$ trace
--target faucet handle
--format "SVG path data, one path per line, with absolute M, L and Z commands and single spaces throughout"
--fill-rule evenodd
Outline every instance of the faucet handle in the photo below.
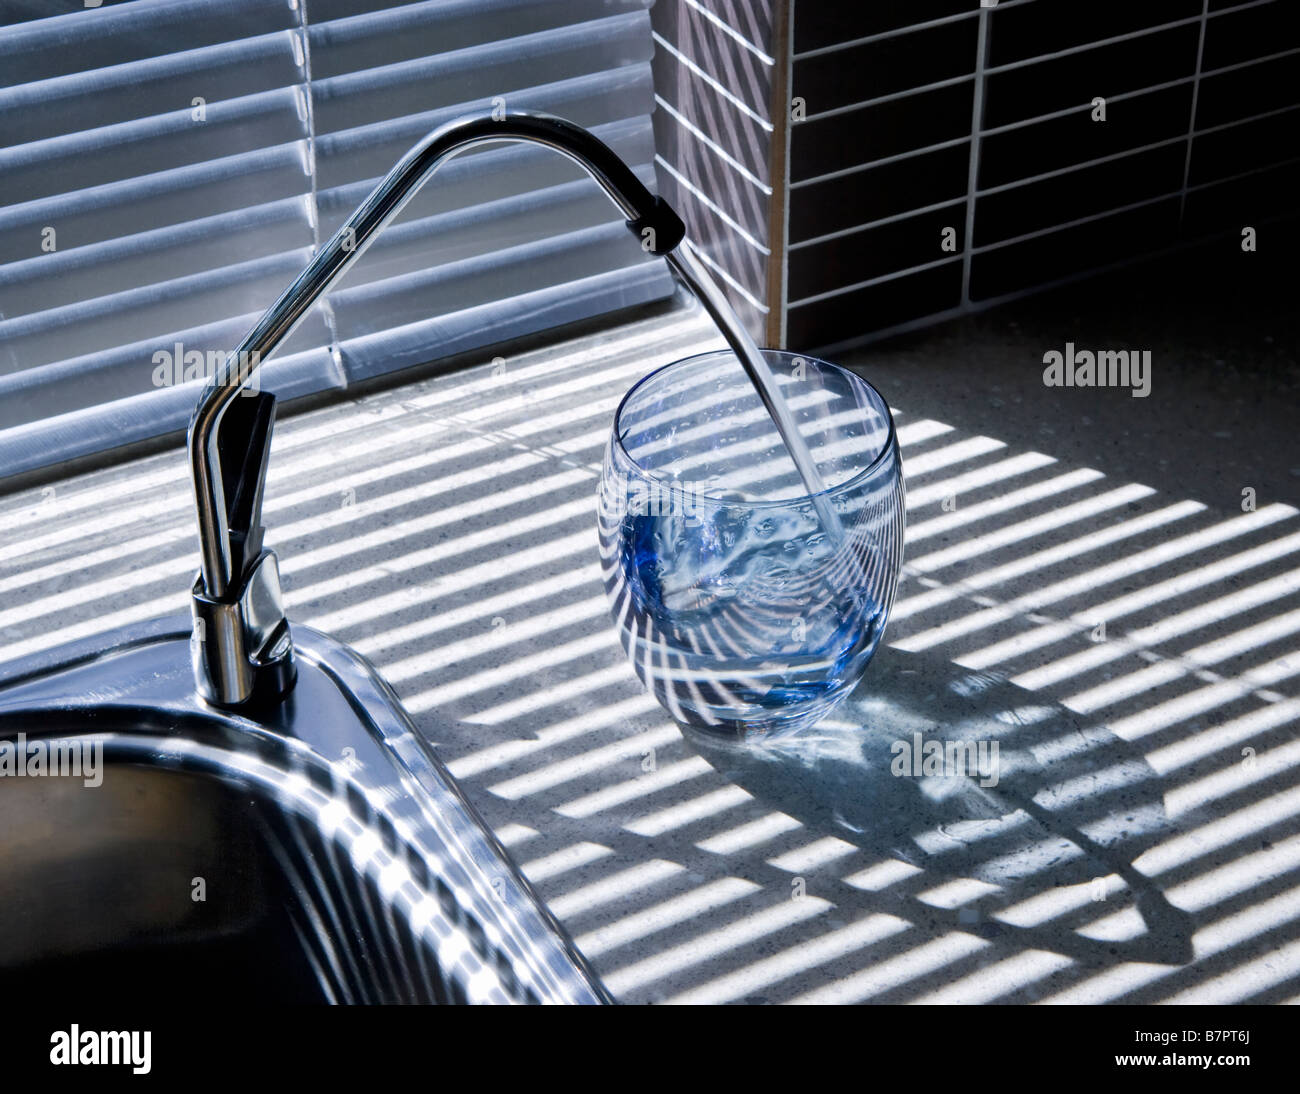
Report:
M 218 451 L 231 549 L 231 578 L 236 585 L 247 575 L 261 554 L 264 534 L 262 522 L 263 494 L 277 399 L 269 392 L 246 389 L 227 410 L 218 439 Z
M 275 701 L 291 689 L 295 678 L 292 640 L 282 601 L 277 557 L 264 547 L 263 496 L 277 398 L 269 392 L 245 389 L 226 411 L 216 445 L 230 549 L 230 584 L 222 598 L 208 596 L 201 574 L 194 583 L 191 600 L 194 622 L 193 663 L 199 691 L 207 701 L 224 706 L 240 705 L 259 698 Z

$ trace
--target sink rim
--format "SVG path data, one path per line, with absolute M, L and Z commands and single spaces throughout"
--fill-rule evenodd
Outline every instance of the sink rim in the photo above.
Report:
M 262 720 L 206 704 L 195 692 L 190 662 L 191 618 L 179 615 L 136 623 L 0 665 L 0 737 L 103 738 L 105 762 L 145 763 L 223 775 L 245 768 L 271 786 L 273 774 L 295 771 L 304 777 L 297 791 L 330 785 L 334 799 L 349 803 L 391 849 L 395 838 L 415 876 L 428 878 L 424 896 L 437 901 L 448 887 L 473 939 L 476 926 L 499 962 L 503 954 L 517 981 L 542 1002 L 608 1003 L 613 1001 L 583 956 L 416 729 L 394 692 L 364 657 L 321 631 L 295 623 L 294 638 L 301 680 L 288 701 L 262 713 Z M 355 751 L 350 758 L 341 753 L 341 740 Z

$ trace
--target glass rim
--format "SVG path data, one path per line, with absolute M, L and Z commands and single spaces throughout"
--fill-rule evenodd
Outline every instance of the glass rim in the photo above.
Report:
M 897 433 L 892 413 L 884 396 L 869 381 L 848 369 L 809 354 L 764 348 L 760 350 L 765 356 L 800 357 L 843 374 L 866 388 L 878 401 L 888 426 L 887 434 L 879 450 L 868 465 L 839 484 L 811 494 L 801 493 L 788 498 L 747 501 L 726 500 L 705 495 L 695 495 L 696 499 L 706 501 L 713 505 L 752 508 L 787 507 L 821 498 L 832 498 L 857 488 L 878 473 L 888 455 L 896 446 Z M 728 348 L 701 352 L 666 363 L 643 376 L 623 395 L 615 410 L 611 433 L 611 442 L 632 467 L 645 479 L 665 486 L 671 492 L 684 497 L 688 494 L 675 479 L 646 468 L 629 453 L 624 445 L 620 423 L 623 412 L 634 395 L 653 380 L 669 370 L 711 357 L 729 354 L 735 357 L 734 350 Z

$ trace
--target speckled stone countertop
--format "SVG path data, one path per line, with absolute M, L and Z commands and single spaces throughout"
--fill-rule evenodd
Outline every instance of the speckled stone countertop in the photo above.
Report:
M 1099 464 L 1063 424 L 1054 432 L 1028 427 L 1034 416 L 965 405 L 978 422 L 962 424 L 963 404 L 939 383 L 905 383 L 908 350 L 851 356 L 896 406 L 910 497 L 906 571 L 886 642 L 852 700 L 811 733 L 769 748 L 745 750 L 686 739 L 638 685 L 609 624 L 597 564 L 593 506 L 602 448 L 617 398 L 651 367 L 721 344 L 699 312 L 681 308 L 563 343 L 289 417 L 279 423 L 267 486 L 267 542 L 280 553 L 291 618 L 333 633 L 375 661 L 474 802 L 622 1001 L 1294 1001 L 1300 993 L 1300 652 L 1300 512 L 1270 484 L 1246 512 L 1237 491 L 1182 488 L 1168 469 Z M 184 609 L 198 550 L 180 449 L 0 499 L 0 659 L 128 622 Z M 999 741 L 999 781 L 896 777 L 894 744 L 921 738 Z

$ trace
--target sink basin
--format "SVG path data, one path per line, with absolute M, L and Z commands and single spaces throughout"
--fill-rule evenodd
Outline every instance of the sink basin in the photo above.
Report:
M 337 1003 L 609 1002 L 601 984 L 419 736 L 392 692 L 360 655 L 317 631 L 294 626 L 298 683 L 287 700 L 261 711 L 224 712 L 194 695 L 188 616 L 146 624 L 0 667 L 0 744 L 11 755 L 78 756 L 89 765 L 78 774 L 0 775 L 0 984 L 26 1000 L 151 1001 L 198 986 L 207 1002 Z

